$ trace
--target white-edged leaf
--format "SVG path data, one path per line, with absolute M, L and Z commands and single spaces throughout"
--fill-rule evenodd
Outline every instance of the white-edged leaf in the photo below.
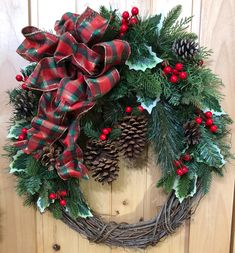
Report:
M 14 125 L 12 126 L 11 127 L 9 130 L 7 137 L 9 139 L 18 139 L 19 133 L 20 135 L 23 128 L 28 126 L 28 123 L 24 120 L 18 120 L 20 121 L 16 121 Z
M 39 210 L 41 213 L 45 212 L 45 210 L 48 206 L 49 208 L 50 203 L 48 197 L 39 197 L 37 201 L 37 206 Z M 52 200 L 52 204 L 54 201 L 55 200 Z
M 157 56 L 155 52 L 153 52 L 151 47 L 144 44 L 141 48 L 141 45 L 137 51 L 137 55 L 134 55 L 136 56 L 130 58 L 126 63 L 126 65 L 130 68 L 128 69 L 139 71 L 139 70 L 144 72 L 147 69 L 151 69 L 155 67 L 157 67 L 155 66 L 163 61 L 163 60 L 158 57 Z M 147 56 L 142 54 L 143 46 L 148 53 L 148 55 Z
M 178 189 L 179 179 L 179 178 L 176 179 L 174 184 L 173 189 L 175 190 L 175 194 L 180 203 L 182 203 L 184 199 L 188 198 L 189 197 L 193 197 L 195 194 L 197 190 L 197 175 L 194 175 L 191 179 L 191 183 L 190 192 L 185 196 L 180 196 Z
M 16 153 L 17 154 L 13 156 L 13 162 L 11 162 L 9 166 L 10 168 L 9 174 L 10 173 L 12 174 L 16 172 L 21 172 L 25 170 L 26 164 L 27 161 L 23 158 L 25 158 L 25 155 L 23 151 L 21 150 L 20 150 Z
M 147 110 L 150 115 L 153 109 L 160 100 L 160 98 L 154 99 L 156 100 L 148 101 L 148 103 L 145 102 L 141 100 L 142 99 L 138 97 L 137 100 L 138 98 L 138 102 L 141 102 L 141 106 L 146 110 Z

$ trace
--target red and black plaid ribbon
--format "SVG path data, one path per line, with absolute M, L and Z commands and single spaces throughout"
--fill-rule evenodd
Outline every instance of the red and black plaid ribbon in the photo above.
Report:
M 83 162 L 83 157 L 82 150 L 77 144 L 80 132 L 79 122 L 81 115 L 93 107 L 97 98 L 102 96 L 110 91 L 119 81 L 120 77 L 115 65 L 124 64 L 130 54 L 130 46 L 126 41 L 118 40 L 98 43 L 100 42 L 107 28 L 109 21 L 100 16 L 98 13 L 87 7 L 85 12 L 81 15 L 69 13 L 64 14 L 61 20 L 56 22 L 55 28 L 57 35 L 52 34 L 31 26 L 26 27 L 21 31 L 26 38 L 17 50 L 20 55 L 31 62 L 39 62 L 32 74 L 28 77 L 27 84 L 29 89 L 43 91 L 38 107 L 38 114 L 31 122 L 32 127 L 28 132 L 28 140 L 20 141 L 15 144 L 26 153 L 30 154 L 37 158 L 41 156 L 43 147 L 58 141 L 64 146 L 64 150 L 57 160 L 56 166 L 59 176 L 63 179 L 74 177 L 78 178 L 87 174 L 87 170 Z

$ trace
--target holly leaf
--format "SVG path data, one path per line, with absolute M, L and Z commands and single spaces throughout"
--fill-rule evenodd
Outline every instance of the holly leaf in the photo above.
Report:
M 50 203 L 48 197 L 49 196 L 42 196 L 38 198 L 37 202 L 37 206 L 39 210 L 41 213 L 45 212 L 45 210 L 48 206 L 49 208 Z
M 197 176 L 195 175 L 191 178 L 187 175 L 181 177 L 177 179 L 176 179 L 174 187 L 176 197 L 177 197 L 180 203 L 182 203 L 184 199 L 188 198 L 189 197 L 193 197 L 196 192 L 197 188 Z
M 18 139 L 19 133 L 20 135 L 22 130 L 25 126 L 26 128 L 28 127 L 28 123 L 24 120 L 19 120 L 18 122 L 17 120 L 13 126 L 12 125 L 8 133 L 7 138 L 10 139 Z
M 9 165 L 10 169 L 9 173 L 14 174 L 12 173 L 21 172 L 25 171 L 26 167 L 27 167 L 28 155 L 26 155 L 23 151 L 19 150 L 16 154 L 17 155 L 13 156 L 13 162 Z
M 157 67 L 155 66 L 163 61 L 163 60 L 157 57 L 156 53 L 152 51 L 152 47 L 148 46 L 147 45 L 143 43 L 142 45 L 138 44 L 135 44 L 131 45 L 132 51 L 130 57 L 126 63 L 126 64 L 129 68 L 129 69 L 138 71 L 140 70 L 144 72 L 147 69 L 151 69 L 155 67 Z
M 200 141 L 197 146 L 196 151 L 195 149 L 194 156 L 196 157 L 196 161 L 200 163 L 203 163 L 208 165 L 211 167 L 220 168 L 224 166 L 226 162 L 222 154 L 220 149 L 214 142 L 206 132 L 208 130 L 202 129 L 201 128 L 202 137 Z

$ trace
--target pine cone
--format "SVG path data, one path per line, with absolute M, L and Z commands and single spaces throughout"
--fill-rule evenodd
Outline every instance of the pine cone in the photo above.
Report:
M 21 90 L 14 98 L 13 102 L 14 104 L 15 109 L 14 114 L 21 119 L 24 119 L 28 121 L 31 121 L 34 116 L 35 107 L 36 97 L 33 93 L 34 92 L 30 91 Z
M 58 157 L 62 152 L 62 148 L 61 146 L 53 145 L 49 146 L 45 146 L 43 149 L 43 153 L 40 159 L 41 162 L 43 166 L 48 167 L 48 170 L 53 170 L 55 167 L 56 160 Z
M 146 140 L 147 128 L 148 119 L 145 114 L 140 116 L 128 116 L 124 117 L 122 123 L 121 121 L 120 126 L 119 126 L 122 131 L 122 133 L 119 140 L 120 150 L 126 158 L 132 159 L 137 157 L 140 156 L 143 151 L 146 144 Z
M 88 167 L 92 174 L 92 177 L 97 181 L 103 184 L 106 183 L 110 184 L 112 182 L 117 179 L 118 175 L 119 175 L 118 156 L 118 151 L 115 145 L 110 141 L 92 140 L 87 143 L 86 151 L 84 153 L 84 157 L 85 163 Z
M 198 50 L 199 44 L 194 41 L 187 39 L 180 39 L 175 41 L 172 47 L 173 52 L 180 57 L 182 57 L 184 59 L 188 59 L 193 58 L 196 53 L 197 53 L 199 49 Z
M 188 121 L 184 126 L 184 131 L 187 145 L 195 145 L 199 143 L 201 137 L 200 128 L 200 127 L 196 122 L 192 121 Z

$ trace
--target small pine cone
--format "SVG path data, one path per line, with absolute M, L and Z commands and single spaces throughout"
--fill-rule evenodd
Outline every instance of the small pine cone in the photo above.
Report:
M 118 157 L 118 151 L 115 145 L 115 144 L 110 141 L 92 140 L 87 143 L 86 149 L 84 153 L 84 159 L 85 163 L 90 171 L 91 171 L 92 177 L 97 181 L 103 184 L 106 183 L 110 184 L 111 183 L 115 180 L 116 180 L 119 174 Z
M 148 119 L 146 115 L 143 115 L 139 116 L 128 116 L 124 117 L 122 121 L 119 126 L 119 127 L 122 131 L 122 133 L 119 139 L 119 142 L 120 150 L 126 158 L 131 159 L 139 157 L 142 153 L 146 144 L 146 140 L 147 130 Z
M 194 41 L 187 39 L 180 39 L 175 41 L 172 47 L 173 52 L 178 56 L 183 58 L 184 59 L 189 59 L 194 57 L 195 55 L 199 50 L 199 44 Z
M 50 145 L 52 146 L 45 146 L 43 149 L 43 153 L 40 159 L 41 162 L 43 166 L 48 167 L 48 170 L 53 170 L 55 167 L 56 160 L 58 157 L 62 152 L 62 147 L 60 146 L 56 146 Z
M 13 101 L 15 109 L 14 114 L 21 119 L 24 119 L 28 121 L 31 121 L 34 116 L 35 106 L 36 96 L 32 93 L 34 92 L 30 91 L 21 90 L 15 97 Z
M 186 140 L 186 143 L 189 145 L 193 145 L 191 146 L 198 144 L 200 140 L 201 136 L 200 129 L 200 127 L 196 122 L 192 121 L 188 121 L 184 126 L 184 132 Z

